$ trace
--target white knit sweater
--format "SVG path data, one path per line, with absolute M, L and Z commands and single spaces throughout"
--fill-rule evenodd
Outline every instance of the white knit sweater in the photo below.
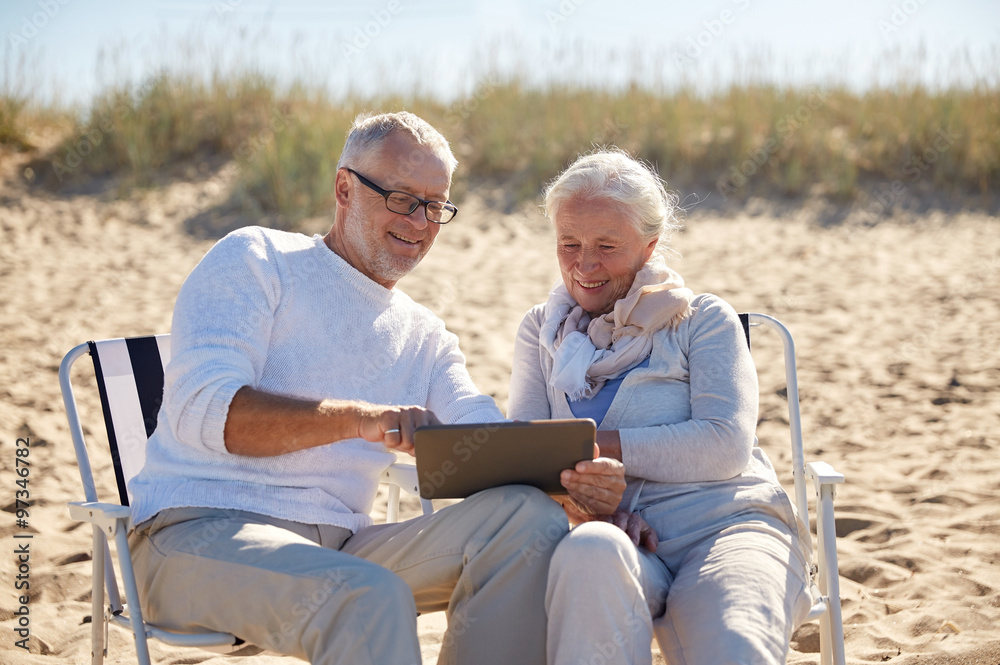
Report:
M 178 295 L 172 325 L 172 359 L 166 368 L 164 398 L 156 430 L 148 443 L 145 467 L 130 483 L 133 524 L 138 524 L 171 507 L 203 507 L 244 510 L 301 522 L 341 526 L 354 530 L 368 526 L 380 472 L 395 459 L 381 444 L 355 439 L 272 457 L 249 457 L 230 454 L 224 446 L 223 431 L 229 405 L 237 390 L 246 385 L 266 392 L 308 399 L 335 398 L 396 405 L 420 405 L 429 408 L 444 422 L 493 422 L 503 417 L 492 399 L 479 393 L 468 374 L 455 336 L 446 330 L 442 321 L 397 289 L 388 290 L 362 275 L 326 246 L 322 238 L 252 227 L 233 232 L 218 242 L 191 273 Z

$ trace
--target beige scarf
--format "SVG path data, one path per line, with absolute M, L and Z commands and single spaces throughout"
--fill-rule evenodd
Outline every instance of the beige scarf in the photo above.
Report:
M 692 291 L 684 287 L 682 276 L 667 267 L 662 258 L 655 256 L 637 273 L 629 292 L 616 302 L 613 311 L 593 319 L 573 299 L 562 282 L 552 290 L 544 309 L 544 318 L 540 330 L 540 342 L 553 358 L 553 368 L 549 383 L 575 401 L 593 397 L 607 381 L 618 377 L 638 364 L 649 355 L 652 347 L 652 334 L 666 327 L 675 327 L 689 314 Z

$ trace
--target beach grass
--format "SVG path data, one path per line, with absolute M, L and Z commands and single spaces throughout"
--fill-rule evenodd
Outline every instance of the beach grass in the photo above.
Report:
M 163 71 L 136 83 L 112 84 L 96 95 L 57 145 L 39 158 L 49 168 L 44 179 L 53 187 L 95 176 L 118 176 L 128 187 L 149 185 L 170 166 L 193 161 L 233 161 L 238 167 L 233 197 L 246 208 L 295 220 L 328 209 L 336 161 L 352 119 L 364 110 L 411 109 L 439 128 L 449 139 L 461 164 L 454 187 L 455 199 L 472 183 L 495 183 L 515 202 L 536 199 L 543 185 L 581 153 L 599 146 L 616 145 L 654 164 L 673 189 L 715 194 L 724 198 L 821 196 L 848 202 L 873 189 L 920 191 L 960 198 L 986 197 L 1000 186 L 1000 84 L 995 76 L 983 75 L 961 86 L 935 87 L 897 77 L 895 84 L 872 86 L 860 92 L 838 83 L 819 86 L 783 86 L 760 79 L 708 91 L 684 84 L 667 88 L 637 84 L 604 88 L 578 82 L 531 83 L 523 74 L 482 75 L 466 95 L 446 102 L 425 93 L 333 97 L 326 88 L 299 82 L 281 86 L 274 77 L 249 69 L 205 76 Z M 30 150 L 22 125 L 25 98 L 7 89 L 0 98 L 0 142 Z
M 30 137 L 30 126 L 37 122 L 38 118 L 33 118 L 31 112 L 31 91 L 26 72 L 28 62 L 26 53 L 14 53 L 9 44 L 4 44 L 3 63 L 0 69 L 0 147 L 5 147 L 20 152 L 28 151 L 36 147 Z

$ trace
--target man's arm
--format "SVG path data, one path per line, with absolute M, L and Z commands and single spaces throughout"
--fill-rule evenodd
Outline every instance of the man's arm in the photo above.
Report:
M 230 453 L 249 456 L 274 456 L 353 438 L 361 438 L 373 442 L 381 442 L 388 448 L 413 454 L 413 433 L 416 427 L 439 423 L 433 412 L 418 406 L 386 406 L 357 401 L 331 400 L 305 400 L 267 393 L 245 386 L 237 391 L 230 404 L 224 428 L 225 447 Z

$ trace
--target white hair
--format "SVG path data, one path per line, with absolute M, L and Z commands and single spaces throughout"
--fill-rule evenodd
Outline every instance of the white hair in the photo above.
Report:
M 657 240 L 656 253 L 661 255 L 676 254 L 670 247 L 673 234 L 682 227 L 677 218 L 678 196 L 667 191 L 664 183 L 653 167 L 634 158 L 622 149 L 612 147 L 599 149 L 580 157 L 560 174 L 544 191 L 545 215 L 553 222 L 560 206 L 566 203 L 593 200 L 612 201 L 620 206 L 624 214 L 645 241 Z
M 418 116 L 409 112 L 400 112 L 375 114 L 363 113 L 356 117 L 349 132 L 337 166 L 339 168 L 347 167 L 360 170 L 369 167 L 378 154 L 378 149 L 386 138 L 396 132 L 403 132 L 414 140 L 418 145 L 430 147 L 442 156 L 448 168 L 449 178 L 453 175 L 458 163 L 451 150 L 448 141 L 434 127 Z

